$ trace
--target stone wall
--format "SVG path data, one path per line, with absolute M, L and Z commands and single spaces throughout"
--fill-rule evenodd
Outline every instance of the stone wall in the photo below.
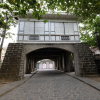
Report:
M 95 61 L 97 69 L 98 74 L 100 74 L 100 54 L 96 54 L 95 56 L 94 54 L 95 60 Z
M 5 56 L 3 63 L 0 70 L 0 78 L 6 79 L 10 80 L 8 79 L 13 80 L 18 80 L 22 78 L 23 78 L 23 67 L 20 66 L 23 66 L 23 59 L 22 61 L 23 54 L 22 56 L 23 52 L 23 44 L 19 43 L 10 43 L 8 46 Z
M 92 52 L 89 48 L 89 46 L 85 43 L 78 43 L 74 45 L 77 51 L 79 58 L 80 71 L 80 75 L 83 76 L 94 74 L 97 74 L 97 67 L 96 66 L 94 57 Z
M 67 44 L 47 45 L 49 44 L 44 45 L 40 44 L 42 45 L 33 44 L 29 45 L 31 44 L 15 43 L 10 43 L 6 52 L 4 60 L 0 70 L 0 78 L 2 78 L 12 80 L 18 80 L 23 78 L 24 76 L 25 66 L 26 62 L 25 64 L 25 58 L 26 54 L 32 50 L 38 50 L 35 48 L 39 48 L 38 49 L 43 47 L 44 48 L 48 46 L 48 47 L 50 46 L 54 47 L 59 48 L 59 47 L 65 50 L 72 50 L 74 55 L 77 55 L 75 62 L 77 65 L 76 64 L 77 69 L 76 70 L 80 69 L 79 70 L 79 73 L 77 75 L 85 76 L 86 75 L 96 74 L 97 72 L 97 68 L 95 64 L 94 57 L 92 54 L 91 50 L 90 50 L 88 45 L 83 43 L 71 44 L 70 45 L 66 43 Z M 77 58 L 78 56 L 78 60 Z

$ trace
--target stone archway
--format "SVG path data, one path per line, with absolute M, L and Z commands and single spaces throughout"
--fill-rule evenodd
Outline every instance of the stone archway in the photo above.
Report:
M 64 66 L 68 66 L 65 63 L 61 64 L 62 62 L 59 63 L 57 62 L 61 61 L 64 56 L 63 57 L 61 56 L 67 54 L 65 58 L 68 58 L 67 61 L 69 60 L 69 56 L 72 55 L 74 55 L 74 59 L 75 73 L 76 75 L 83 76 L 97 74 L 97 71 L 96 66 L 94 60 L 94 58 L 91 51 L 90 50 L 88 45 L 84 43 L 74 43 L 76 44 L 70 43 L 39 43 L 31 43 L 33 44 L 26 43 L 28 44 L 22 43 L 10 43 L 7 49 L 5 57 L 2 65 L 0 71 L 0 78 L 14 80 L 22 79 L 24 77 L 26 66 L 27 57 L 25 56 L 32 54 L 33 56 L 36 52 L 38 56 L 38 53 L 42 50 L 43 50 L 42 52 L 48 49 L 49 50 L 55 51 L 58 50 L 57 52 L 63 53 L 61 54 L 63 55 L 59 55 L 58 59 L 56 55 L 56 57 L 48 56 L 53 58 L 48 58 L 50 59 L 54 59 L 59 61 L 54 61 L 58 63 L 55 64 L 58 64 L 57 67 L 59 70 L 68 71 L 67 67 Z M 43 56 L 42 59 L 48 57 L 41 55 Z M 39 60 L 40 58 L 38 57 L 34 59 L 37 60 L 35 59 Z M 58 67 L 60 66 L 62 66 L 63 67 Z M 56 52 L 52 52 L 55 53 L 57 53 Z M 68 62 L 67 64 L 69 65 Z M 50 55 L 50 52 L 49 53 Z
M 77 66 L 78 64 L 78 60 L 76 63 L 76 61 L 78 58 L 75 51 L 74 50 L 74 47 L 71 51 L 74 51 L 74 52 L 71 52 L 65 49 L 57 47 L 58 46 L 52 47 L 48 47 L 50 46 L 46 47 L 40 48 L 40 46 L 34 50 L 33 51 L 34 47 L 34 45 L 32 50 L 32 46 L 30 46 L 31 48 L 31 53 L 29 49 L 29 53 L 26 54 L 26 62 L 24 63 L 25 65 L 25 73 L 30 73 L 32 71 L 35 69 L 35 63 L 39 60 L 44 59 L 50 59 L 54 60 L 56 64 L 56 68 L 59 70 L 67 72 L 70 72 L 74 70 L 75 68 L 75 72 L 78 73 L 79 67 Z M 30 71 L 28 72 L 27 71 L 27 67 Z M 34 64 L 32 64 L 33 62 Z M 72 66 L 74 65 L 74 67 Z M 34 69 L 33 68 L 34 65 Z M 73 63 L 74 61 L 74 64 Z

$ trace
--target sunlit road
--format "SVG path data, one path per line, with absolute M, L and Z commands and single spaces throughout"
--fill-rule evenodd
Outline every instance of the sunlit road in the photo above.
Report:
M 57 71 L 41 71 L 43 72 L 39 72 L 32 77 L 32 78 L 22 85 L 14 90 L 10 92 L 2 97 L 0 97 L 0 100 L 100 100 L 100 95 L 99 91 L 98 91 L 87 85 L 83 83 L 78 80 L 66 75 L 65 73 Z

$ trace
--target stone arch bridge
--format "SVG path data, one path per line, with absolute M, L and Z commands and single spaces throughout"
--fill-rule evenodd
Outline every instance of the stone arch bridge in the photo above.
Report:
M 96 66 L 94 60 L 94 58 L 91 51 L 90 50 L 88 45 L 84 43 L 59 43 L 61 44 L 55 43 L 37 43 L 31 44 L 33 43 L 10 43 L 6 52 L 4 60 L 0 70 L 0 78 L 3 78 L 12 80 L 16 80 L 23 79 L 25 73 L 30 73 L 36 69 L 36 63 L 40 60 L 45 59 L 49 59 L 54 61 L 55 62 L 55 66 L 57 70 L 60 70 L 66 72 L 70 72 L 72 69 L 73 66 L 76 74 L 76 75 L 83 76 L 87 75 L 96 74 L 97 72 Z

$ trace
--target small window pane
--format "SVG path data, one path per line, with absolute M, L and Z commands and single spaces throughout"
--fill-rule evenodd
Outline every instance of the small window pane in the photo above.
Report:
M 61 36 L 61 40 L 69 40 L 69 36 Z
M 30 40 L 39 40 L 39 36 L 38 35 L 32 36 L 30 34 L 29 39 Z
M 45 36 L 45 40 L 50 40 L 49 37 L 50 36 Z
M 51 24 L 51 30 L 50 28 L 51 32 L 53 32 L 55 31 L 55 26 L 53 22 Z
M 56 36 L 56 41 L 57 41 L 61 40 L 60 36 Z
M 79 36 L 75 36 L 75 40 L 79 40 Z
M 45 34 L 49 34 L 49 32 L 45 32 Z
M 55 34 L 55 32 L 51 32 L 51 34 Z
M 24 36 L 24 40 L 29 40 L 29 37 L 28 36 Z
M 39 27 L 37 28 L 36 26 L 35 30 L 35 34 L 44 34 L 44 28 Z
M 77 23 L 74 23 L 74 31 L 78 31 L 78 27 Z
M 54 40 L 55 42 L 55 36 L 51 36 L 51 41 Z
M 69 28 L 68 23 L 65 23 L 65 34 L 69 34 Z
M 39 39 L 44 41 L 44 36 L 40 36 Z
M 49 22 L 45 23 L 45 31 L 49 31 L 49 23 L 47 23 Z
M 34 22 L 25 22 L 25 25 L 24 34 L 34 34 Z
M 42 27 L 43 29 L 44 25 L 44 22 L 35 22 L 35 27 Z
M 64 28 L 63 23 L 55 23 L 55 33 L 58 34 L 64 34 Z
M 20 22 L 19 25 L 19 31 L 24 31 L 24 22 Z
M 23 36 L 19 36 L 19 40 L 23 40 Z
M 70 36 L 70 40 L 74 40 L 74 36 Z
M 69 29 L 68 27 L 69 33 L 70 34 L 74 34 L 74 30 L 73 23 L 69 23 Z
M 77 32 L 73 32 L 78 35 L 80 33 Z

